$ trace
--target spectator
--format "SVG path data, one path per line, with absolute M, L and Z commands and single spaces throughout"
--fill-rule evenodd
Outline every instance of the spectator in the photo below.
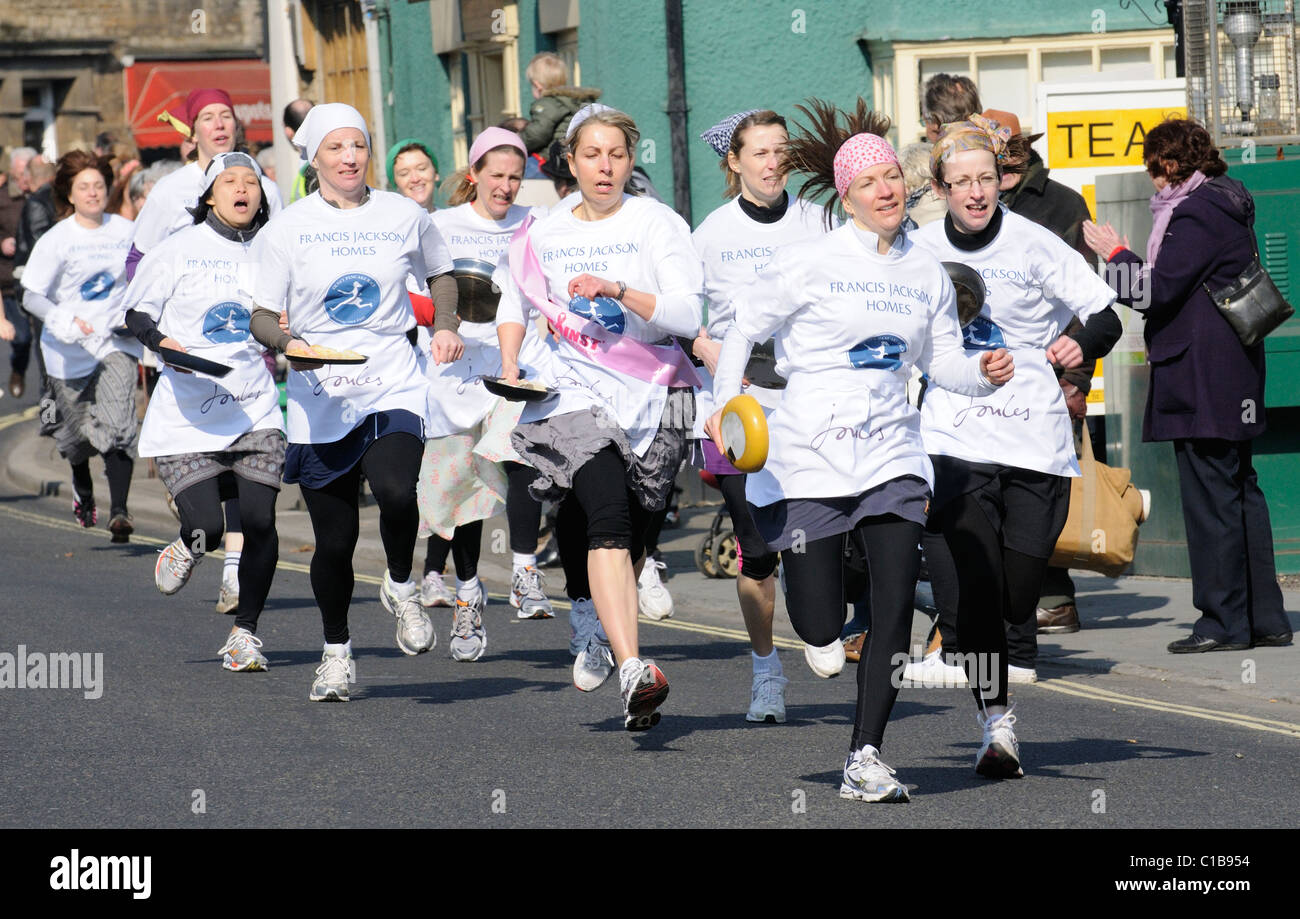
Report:
M 1228 168 L 1207 130 L 1192 120 L 1171 119 L 1151 128 L 1144 140 L 1144 162 L 1157 193 L 1150 198 L 1154 222 L 1144 262 L 1109 225 L 1083 224 L 1086 243 L 1108 263 L 1106 275 L 1122 302 L 1142 311 L 1150 375 L 1142 440 L 1174 442 L 1195 604 L 1200 614 L 1189 635 L 1167 645 L 1170 653 L 1192 653 L 1291 644 L 1292 634 L 1277 581 L 1269 510 L 1252 463 L 1252 440 L 1265 432 L 1265 344 L 1246 347 L 1221 315 L 1210 294 L 1235 282 L 1251 263 L 1257 251 L 1253 198 L 1241 183 L 1225 176 Z
M 946 202 L 933 190 L 930 179 L 930 154 L 933 144 L 929 142 L 916 142 L 902 147 L 898 152 L 907 191 L 906 206 L 907 215 L 918 227 L 937 219 L 941 219 L 947 212 Z
M 3 312 L 0 316 L 0 337 L 11 342 L 11 373 L 9 383 L 10 392 L 16 399 L 23 394 L 25 371 L 30 357 L 31 343 L 30 327 L 18 304 L 14 275 L 14 258 L 16 251 L 16 238 L 24 197 L 6 194 L 6 186 L 10 186 L 10 155 L 0 155 L 0 297 L 3 303 Z
M 14 271 L 15 281 L 19 280 L 32 250 L 39 238 L 56 223 L 56 216 L 52 185 L 56 170 L 54 165 L 37 156 L 31 158 L 26 167 L 26 186 L 32 190 L 23 204 L 15 244 Z M 24 316 L 28 320 L 32 342 L 39 342 L 43 327 L 42 320 L 24 308 Z M 52 398 L 45 371 L 44 357 L 41 347 L 36 350 L 42 385 L 42 400 Z M 52 433 L 52 427 L 43 421 L 42 433 Z M 25 390 L 25 380 L 19 391 Z M 11 374 L 11 393 L 13 390 L 13 380 Z
M 530 119 L 520 133 L 529 153 L 545 150 L 554 142 L 563 141 L 572 116 L 582 107 L 600 97 L 601 90 L 567 86 L 569 76 L 567 67 L 559 56 L 550 52 L 543 52 L 534 56 L 526 68 L 525 74 L 531 85 L 534 102 L 530 109 Z
M 284 132 L 287 139 L 292 143 L 294 136 L 314 104 L 309 100 L 297 99 L 285 106 L 283 114 Z M 313 192 L 316 186 L 316 172 L 307 160 L 303 151 L 299 151 L 301 160 L 291 193 L 291 203 Z
M 966 120 L 970 115 L 979 113 L 983 110 L 975 83 L 968 77 L 941 73 L 933 76 L 924 84 L 921 116 L 925 125 L 926 139 L 932 143 L 938 140 L 943 125 Z
M 9 151 L 10 168 L 9 195 L 15 198 L 22 197 L 32 190 L 28 181 L 27 172 L 29 163 L 39 155 L 37 151 L 30 147 L 20 147 Z
M 275 162 L 274 148 L 268 145 L 262 149 L 257 153 L 255 158 L 259 166 L 267 177 L 273 181 L 277 181 Z

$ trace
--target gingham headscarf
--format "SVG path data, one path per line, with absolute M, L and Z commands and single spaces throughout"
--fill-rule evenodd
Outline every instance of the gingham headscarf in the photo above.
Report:
M 931 151 L 931 169 L 934 174 L 939 174 L 938 166 L 958 153 L 970 150 L 984 150 L 992 153 L 999 163 L 1006 161 L 1008 143 L 1012 136 L 1011 129 L 981 115 L 975 114 L 965 121 L 947 124 L 943 126 L 941 135 Z
M 729 151 L 733 134 L 739 123 L 747 117 L 761 110 L 754 109 L 736 113 L 724 119 L 711 127 L 701 134 L 700 138 L 716 151 L 720 157 L 726 157 Z
M 887 140 L 877 135 L 868 133 L 862 133 L 851 136 L 837 151 L 833 160 L 835 187 L 840 196 L 844 196 L 853 180 L 864 171 L 882 163 L 890 163 L 899 167 L 899 162 L 895 150 Z

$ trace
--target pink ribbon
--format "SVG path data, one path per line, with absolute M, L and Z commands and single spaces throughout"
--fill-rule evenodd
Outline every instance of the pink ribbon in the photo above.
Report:
M 549 297 L 545 275 L 535 252 L 529 243 L 529 230 L 534 219 L 530 214 L 515 232 L 508 247 L 512 279 L 527 298 L 545 316 L 562 340 L 594 362 L 611 370 L 651 383 L 670 386 L 702 387 L 702 383 L 686 355 L 675 341 L 669 345 L 654 345 L 612 332 L 585 318 L 571 315 L 566 307 Z

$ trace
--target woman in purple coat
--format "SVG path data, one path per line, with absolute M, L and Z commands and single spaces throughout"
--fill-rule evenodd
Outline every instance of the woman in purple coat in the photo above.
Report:
M 1120 300 L 1144 315 L 1150 377 L 1143 432 L 1143 441 L 1172 441 L 1177 462 L 1193 586 L 1193 603 L 1201 614 L 1190 635 L 1167 646 L 1172 654 L 1288 645 L 1292 637 L 1276 575 L 1269 511 L 1252 464 L 1252 440 L 1264 432 L 1265 355 L 1263 342 L 1245 348 L 1207 293 L 1227 286 L 1243 272 L 1255 254 L 1254 201 L 1242 184 L 1226 176 L 1227 167 L 1207 130 L 1191 120 L 1171 119 L 1153 128 L 1145 137 L 1144 160 L 1157 192 L 1150 200 L 1155 221 L 1144 262 L 1111 227 L 1084 222 L 1085 241 L 1108 263 L 1107 275 Z

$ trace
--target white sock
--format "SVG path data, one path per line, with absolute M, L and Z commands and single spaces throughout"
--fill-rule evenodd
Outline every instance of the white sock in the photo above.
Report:
M 751 650 L 751 655 L 753 666 L 753 672 L 756 674 L 765 672 L 777 676 L 783 676 L 783 668 L 776 648 L 774 647 L 768 656 L 760 657 Z
M 400 598 L 406 598 L 414 595 L 418 591 L 419 586 L 413 579 L 409 578 L 404 582 L 397 582 L 392 578 L 390 573 L 386 571 L 385 575 L 385 579 L 392 589 L 395 594 Z
M 468 603 L 472 602 L 478 598 L 481 586 L 479 578 L 476 576 L 459 582 L 457 590 L 457 598 Z
M 641 662 L 639 658 L 635 657 L 629 657 L 620 666 L 619 671 L 620 685 L 625 684 L 633 672 L 639 669 Z
M 223 582 L 228 585 L 233 586 L 237 586 L 238 582 L 238 568 L 241 555 L 241 551 L 227 551 L 225 555 L 223 567 Z
M 536 554 L 528 554 L 513 552 L 513 568 L 517 569 L 531 567 L 536 567 Z
M 324 651 L 332 656 L 346 657 L 350 657 L 352 649 L 350 639 L 346 643 L 338 644 L 324 643 Z

